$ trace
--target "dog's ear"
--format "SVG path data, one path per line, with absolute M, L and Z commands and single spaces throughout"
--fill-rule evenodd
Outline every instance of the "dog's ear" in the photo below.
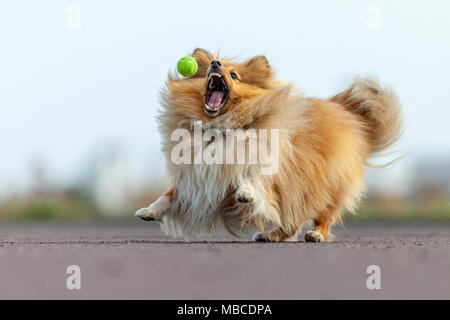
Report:
M 272 68 L 270 66 L 268 60 L 265 56 L 256 56 L 244 62 L 243 65 L 245 70 L 241 75 L 243 81 L 263 88 L 267 87 L 270 81 L 273 74 Z
M 245 64 L 246 67 L 248 72 L 251 72 L 259 74 L 261 76 L 266 76 L 266 77 L 270 76 L 272 71 L 268 60 L 265 56 L 256 56 L 247 61 Z
M 198 48 L 193 51 L 192 55 L 196 60 L 198 64 L 198 70 L 195 76 L 193 77 L 206 77 L 206 74 L 207 70 L 210 65 L 212 60 L 214 60 L 214 59 L 213 55 L 209 52 L 203 49 L 199 48 Z

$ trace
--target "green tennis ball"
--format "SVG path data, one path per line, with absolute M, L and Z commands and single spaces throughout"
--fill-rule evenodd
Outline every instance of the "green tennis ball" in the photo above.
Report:
M 185 56 L 178 61 L 177 65 L 177 69 L 179 73 L 185 77 L 191 77 L 195 75 L 198 69 L 198 64 L 196 60 L 191 56 Z

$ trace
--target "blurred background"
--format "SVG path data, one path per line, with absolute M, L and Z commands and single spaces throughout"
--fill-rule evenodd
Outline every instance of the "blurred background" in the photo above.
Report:
M 407 152 L 406 157 L 385 169 L 370 169 L 367 174 L 368 192 L 365 203 L 353 219 L 417 219 L 450 220 L 450 93 L 448 89 L 450 80 L 449 2 L 444 0 L 420 1 L 403 0 L 389 1 L 344 0 L 266 1 L 173 1 L 49 0 L 0 0 L 0 151 L 0 221 L 49 220 L 134 219 L 134 210 L 149 204 L 167 187 L 164 159 L 160 150 L 160 139 L 155 118 L 158 108 L 158 93 L 168 73 L 174 70 L 177 60 L 199 46 L 226 56 L 246 58 L 265 53 L 281 79 L 295 82 L 307 96 L 327 97 L 346 88 L 356 75 L 373 74 L 394 87 L 403 105 L 405 118 L 405 135 L 388 155 L 372 162 L 382 163 Z

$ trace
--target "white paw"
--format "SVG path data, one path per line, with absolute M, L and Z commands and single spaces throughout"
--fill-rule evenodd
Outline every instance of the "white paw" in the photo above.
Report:
M 136 217 L 138 217 L 145 221 L 152 221 L 159 220 L 160 218 L 160 212 L 152 210 L 150 206 L 149 208 L 143 208 L 139 210 L 135 213 Z
M 161 216 L 164 211 L 168 210 L 171 206 L 171 202 L 170 197 L 166 196 L 162 196 L 156 201 L 147 208 L 143 208 L 137 211 L 135 215 L 145 221 L 161 221 Z
M 312 231 L 308 231 L 305 235 L 305 241 L 308 242 L 313 242 L 317 243 L 321 242 L 325 242 L 325 240 L 321 232 L 316 230 L 310 230 Z
M 255 198 L 254 194 L 254 190 L 253 187 L 247 185 L 247 186 L 240 186 L 236 192 L 236 199 L 238 202 L 245 203 L 249 203 L 253 202 Z
M 252 240 L 256 242 L 270 242 L 270 239 L 268 234 L 263 232 L 257 232 L 252 236 Z

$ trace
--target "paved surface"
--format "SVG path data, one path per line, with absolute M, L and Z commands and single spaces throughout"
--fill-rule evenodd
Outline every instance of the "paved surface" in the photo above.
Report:
M 329 244 L 289 243 L 257 243 L 224 241 L 185 243 L 166 238 L 155 224 L 138 221 L 129 223 L 63 224 L 0 225 L 0 298 L 35 298 L 78 299 L 82 298 L 193 299 L 344 299 L 348 298 L 365 299 L 400 298 L 413 299 L 450 299 L 450 223 L 422 224 L 348 224 L 334 229 L 336 240 Z M 78 265 L 81 269 L 81 290 L 67 290 L 66 285 L 66 270 L 69 265 Z M 369 265 L 378 265 L 381 270 L 381 290 L 367 290 L 366 280 L 370 276 L 366 271 Z

